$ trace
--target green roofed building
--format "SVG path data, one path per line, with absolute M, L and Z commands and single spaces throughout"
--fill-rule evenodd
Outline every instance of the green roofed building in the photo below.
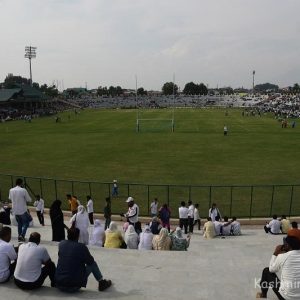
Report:
M 45 95 L 40 91 L 28 85 L 21 85 L 17 88 L 9 89 L 0 89 L 0 105 L 2 106 L 21 107 L 39 108 L 44 107 L 47 102 L 48 104 L 48 97 Z

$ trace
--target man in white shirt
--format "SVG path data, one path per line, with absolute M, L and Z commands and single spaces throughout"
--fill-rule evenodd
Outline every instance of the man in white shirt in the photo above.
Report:
M 223 224 L 222 223 L 221 221 L 220 223 L 220 217 L 218 216 L 215 217 L 214 226 L 216 235 L 219 236 L 221 233 L 221 229 Z
M 256 298 L 267 298 L 268 290 L 270 286 L 279 299 L 284 300 L 296 300 L 300 299 L 300 243 L 297 238 L 288 236 L 285 240 L 285 244 L 277 246 L 271 259 L 269 266 L 269 268 L 265 268 L 262 273 L 261 281 L 260 282 L 261 292 L 257 292 Z M 280 280 L 275 273 L 281 273 Z
M 150 212 L 151 218 L 156 217 L 158 212 L 158 200 L 156 197 L 152 203 L 151 202 L 150 208 Z
M 198 225 L 198 230 L 200 230 L 201 225 L 201 221 L 199 211 L 199 204 L 195 204 L 194 215 L 194 227 L 197 223 Z
M 127 204 L 128 202 L 128 211 L 126 214 L 122 214 L 122 216 L 126 217 L 129 224 L 133 225 L 135 227 L 136 223 L 138 222 L 139 216 L 139 207 L 134 203 L 134 199 L 132 197 L 128 197 L 128 198 L 126 201 Z
M 34 203 L 35 208 L 36 206 L 36 210 L 37 216 L 39 221 L 42 226 L 45 226 L 44 221 L 44 214 L 43 216 L 44 210 L 44 200 L 39 196 L 41 195 L 36 195 L 36 201 Z
M 224 222 L 222 222 L 221 234 L 224 236 L 229 236 L 231 233 L 231 227 L 232 229 L 231 223 L 226 215 L 225 217 L 224 215 Z
M 0 283 L 7 282 L 12 276 L 14 272 L 16 264 L 17 254 L 13 246 L 9 243 L 11 239 L 11 228 L 6 226 L 1 229 L 0 234 Z
M 184 233 L 187 234 L 188 226 L 188 214 L 189 210 L 186 206 L 185 202 L 183 201 L 182 200 L 181 205 L 179 208 L 179 227 L 182 229 L 184 226 Z
M 23 181 L 20 177 L 16 181 L 16 187 L 10 189 L 9 194 L 9 199 L 11 200 L 12 204 L 12 210 L 18 224 L 18 240 L 21 241 L 25 241 L 25 237 L 27 229 L 29 225 L 30 220 L 27 211 L 27 203 L 32 201 L 26 189 L 22 187 Z
M 42 286 L 47 276 L 49 276 L 51 283 L 51 287 L 55 286 L 54 279 L 55 272 L 56 268 L 54 263 L 51 260 L 48 252 L 45 247 L 40 246 L 40 233 L 34 232 L 30 234 L 28 243 L 19 246 L 18 257 L 16 268 L 14 273 L 15 283 L 19 288 L 26 290 L 32 290 L 38 288 Z
M 281 231 L 281 222 L 277 219 L 277 215 L 273 215 L 273 219 L 268 223 L 264 226 L 264 229 L 266 233 L 277 234 L 279 234 Z
M 240 222 L 238 222 L 236 217 L 234 217 L 236 216 L 232 217 L 231 226 L 231 235 L 232 235 L 236 236 L 241 235 L 241 227 Z
M 87 211 L 90 223 L 92 225 L 94 224 L 93 215 L 94 210 L 93 207 L 93 201 L 91 197 L 91 196 L 88 195 L 87 198 Z
M 189 233 L 193 233 L 194 221 L 194 212 L 195 208 L 191 200 L 189 200 L 188 203 L 188 221 Z

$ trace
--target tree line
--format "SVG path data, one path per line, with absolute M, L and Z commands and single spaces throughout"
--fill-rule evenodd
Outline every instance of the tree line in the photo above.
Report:
M 207 95 L 209 91 L 207 86 L 202 83 L 187 82 L 181 92 L 186 95 Z M 30 85 L 30 80 L 26 78 L 19 76 L 9 75 L 5 78 L 4 82 L 0 83 L 0 88 L 18 88 L 24 85 Z M 129 91 L 119 86 L 113 86 L 105 87 L 99 86 L 96 91 L 97 96 L 112 96 L 112 97 L 124 95 L 124 91 Z M 41 85 L 37 82 L 33 82 L 32 87 L 39 90 L 46 95 L 52 97 L 58 96 L 59 92 L 55 85 L 48 86 L 46 83 Z M 165 95 L 176 95 L 180 92 L 178 85 L 172 82 L 167 82 L 163 84 L 161 91 Z M 259 84 L 254 87 L 254 92 L 281 91 L 277 85 L 269 83 L 265 83 L 263 84 Z M 226 87 L 217 89 L 218 93 L 221 95 L 225 94 L 230 95 L 234 93 L 233 88 L 229 87 Z M 296 83 L 292 86 L 288 87 L 287 92 L 296 94 L 300 93 L 300 87 L 298 83 Z M 137 92 L 137 96 L 143 96 L 148 94 L 148 91 L 142 87 L 138 87 L 137 91 L 131 90 L 133 96 Z

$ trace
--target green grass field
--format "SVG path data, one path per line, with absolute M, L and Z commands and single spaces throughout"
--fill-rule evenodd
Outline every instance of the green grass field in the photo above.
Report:
M 67 112 L 61 114 L 62 123 L 55 123 L 53 117 L 36 119 L 29 123 L 22 121 L 7 122 L 0 124 L 0 173 L 29 176 L 104 182 L 110 182 L 115 179 L 122 183 L 197 185 L 241 185 L 264 184 L 299 184 L 300 159 L 298 154 L 300 143 L 300 127 L 282 129 L 280 123 L 269 115 L 261 117 L 242 117 L 241 110 L 231 109 L 227 117 L 223 109 L 176 109 L 175 114 L 175 133 L 171 132 L 167 122 L 154 122 L 142 123 L 141 132 L 136 133 L 136 110 L 84 110 L 78 115 Z M 247 214 L 249 202 L 249 190 L 244 200 L 241 192 L 234 189 L 235 197 L 240 205 L 235 203 L 236 214 Z M 172 113 L 168 110 L 151 110 L 143 112 L 143 117 L 153 119 L 168 119 Z M 174 188 L 170 201 L 174 204 L 187 196 L 186 189 Z M 207 189 L 192 193 L 193 200 L 207 206 Z M 278 194 L 278 203 L 284 202 L 284 208 L 278 204 L 280 209 L 285 212 L 291 190 L 287 189 Z M 258 196 L 258 206 L 252 203 L 257 211 L 254 215 L 269 215 L 269 210 L 262 205 Z M 214 191 L 213 200 L 219 203 L 224 195 L 230 193 L 229 189 L 223 190 Z M 150 198 L 161 195 L 165 198 L 165 189 L 158 187 L 151 190 Z M 146 198 L 147 191 L 131 190 L 132 196 Z M 61 187 L 59 197 L 70 191 L 70 187 Z M 2 182 L 1 194 L 3 199 L 8 182 L 7 178 L 5 186 Z M 229 130 L 228 136 L 223 137 L 223 127 L 226 123 Z M 300 191 L 295 191 L 293 196 L 299 202 Z M 269 202 L 270 190 L 264 190 L 258 194 L 266 193 Z M 225 210 L 229 207 L 227 196 L 223 205 Z M 76 192 L 82 197 L 90 191 Z M 102 198 L 97 207 L 103 209 Z M 142 208 L 145 214 L 147 204 L 142 204 Z M 125 190 L 122 196 L 128 196 Z

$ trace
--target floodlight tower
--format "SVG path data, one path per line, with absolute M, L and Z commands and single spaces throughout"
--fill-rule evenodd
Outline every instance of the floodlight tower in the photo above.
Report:
M 36 49 L 38 48 L 30 46 L 26 46 L 25 49 L 25 58 L 28 58 L 29 59 L 30 71 L 30 84 L 32 87 L 32 72 L 31 63 L 31 59 L 36 58 Z
M 253 89 L 253 93 L 254 93 L 255 79 L 255 71 L 254 69 L 252 73 L 253 77 L 253 83 L 252 81 L 253 85 L 253 87 L 252 85 Z

